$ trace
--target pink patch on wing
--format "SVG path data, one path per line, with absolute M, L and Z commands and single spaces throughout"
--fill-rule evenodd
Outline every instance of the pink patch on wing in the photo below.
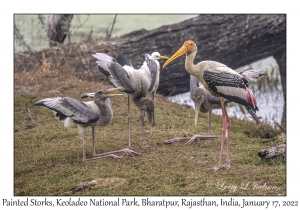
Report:
M 257 103 L 256 99 L 253 94 L 251 90 L 246 87 L 247 95 L 247 97 L 246 101 L 252 104 L 254 108 L 257 107 Z

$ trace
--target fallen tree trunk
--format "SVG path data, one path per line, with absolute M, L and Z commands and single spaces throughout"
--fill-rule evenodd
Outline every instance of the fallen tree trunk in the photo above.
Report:
M 286 144 L 284 143 L 274 147 L 267 147 L 258 152 L 258 156 L 262 158 L 262 159 L 266 159 L 278 157 L 282 157 L 285 162 L 286 158 Z
M 77 75 L 98 81 L 107 80 L 98 70 L 95 62 L 91 59 L 91 55 L 96 52 L 103 52 L 113 56 L 120 54 L 127 56 L 135 67 L 139 68 L 143 61 L 142 54 L 157 51 L 166 56 L 171 56 L 175 51 L 181 47 L 184 41 L 190 39 L 196 42 L 198 47 L 198 53 L 195 59 L 195 63 L 205 60 L 215 60 L 223 63 L 234 69 L 273 55 L 277 58 L 280 54 L 280 61 L 285 61 L 286 41 L 286 15 L 282 14 L 272 15 L 274 14 L 262 15 L 253 14 L 247 15 L 233 14 L 235 15 L 200 15 L 194 18 L 175 24 L 163 26 L 150 31 L 140 30 L 118 37 L 112 38 L 106 41 L 96 42 L 85 42 L 77 44 L 72 44 L 53 49 L 47 49 L 37 52 L 32 56 L 28 53 L 15 53 L 15 70 L 27 70 L 34 69 L 40 66 L 36 58 L 43 60 L 43 66 L 45 63 L 51 66 L 50 68 L 70 68 L 75 71 Z M 165 69 L 161 70 L 160 84 L 157 92 L 167 96 L 182 93 L 189 91 L 189 76 L 185 69 L 184 65 L 185 59 L 181 58 L 171 63 Z M 282 74 L 280 75 L 285 75 L 285 65 L 280 65 Z

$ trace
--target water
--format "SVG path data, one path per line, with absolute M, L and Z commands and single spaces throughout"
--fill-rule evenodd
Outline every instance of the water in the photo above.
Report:
M 284 109 L 284 97 L 283 95 L 278 66 L 275 59 L 272 57 L 268 57 L 268 58 L 258 61 L 246 66 L 236 69 L 238 72 L 249 68 L 249 67 L 262 69 L 269 75 L 263 76 L 258 79 L 257 83 L 250 84 L 250 88 L 253 92 L 257 100 L 259 111 L 256 112 L 257 116 L 262 118 L 260 119 L 265 122 L 274 126 L 274 122 L 281 124 L 282 117 Z M 254 121 L 251 117 L 251 115 L 246 112 L 246 116 L 242 113 L 238 105 L 234 103 L 230 103 L 230 105 L 227 111 L 230 117 L 235 117 L 238 119 L 245 119 L 249 120 Z M 168 98 L 171 102 L 188 105 L 194 108 L 194 102 L 191 100 L 189 92 L 184 93 L 169 97 Z M 221 115 L 222 113 L 221 109 L 216 109 L 212 111 L 214 114 Z

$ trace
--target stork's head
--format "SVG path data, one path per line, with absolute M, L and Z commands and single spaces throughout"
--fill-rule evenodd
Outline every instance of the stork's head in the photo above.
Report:
M 193 41 L 189 40 L 188 40 L 186 41 L 185 41 L 182 47 L 172 56 L 164 63 L 163 68 L 166 66 L 172 61 L 178 58 L 183 55 L 188 54 L 192 52 L 197 50 L 197 46 L 196 45 Z
M 100 90 L 95 93 L 85 93 L 81 95 L 81 98 L 88 98 L 86 97 L 94 98 L 94 101 L 99 100 L 106 100 L 104 99 L 109 98 L 111 97 L 124 95 L 125 94 L 115 93 L 110 93 L 117 90 L 122 91 L 124 91 L 124 88 L 120 87 L 118 88 L 111 88 L 103 90 Z
M 201 88 L 198 88 L 194 89 L 191 93 L 191 97 L 194 102 L 195 102 L 195 106 L 199 106 L 197 105 L 201 106 L 205 100 L 206 98 L 206 96 L 204 92 Z
M 168 60 L 166 59 L 169 59 L 169 57 L 163 56 L 161 56 L 159 52 L 153 52 L 151 55 L 152 59 L 157 60 L 164 59 Z

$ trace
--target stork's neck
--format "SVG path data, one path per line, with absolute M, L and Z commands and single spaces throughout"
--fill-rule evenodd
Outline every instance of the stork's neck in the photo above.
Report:
M 195 75 L 196 72 L 195 71 L 194 59 L 196 55 L 197 51 L 193 51 L 188 54 L 186 54 L 186 58 L 185 67 L 189 74 L 194 75 Z
M 137 107 L 141 110 L 143 109 L 143 106 L 146 100 L 147 100 L 146 97 L 132 97 L 132 100 L 136 106 Z
M 97 123 L 98 124 L 101 126 L 105 126 L 109 124 L 111 121 L 113 117 L 113 112 L 111 107 L 110 104 L 109 104 L 104 100 L 102 100 L 97 103 L 97 104 L 99 108 L 100 112 L 100 118 Z

